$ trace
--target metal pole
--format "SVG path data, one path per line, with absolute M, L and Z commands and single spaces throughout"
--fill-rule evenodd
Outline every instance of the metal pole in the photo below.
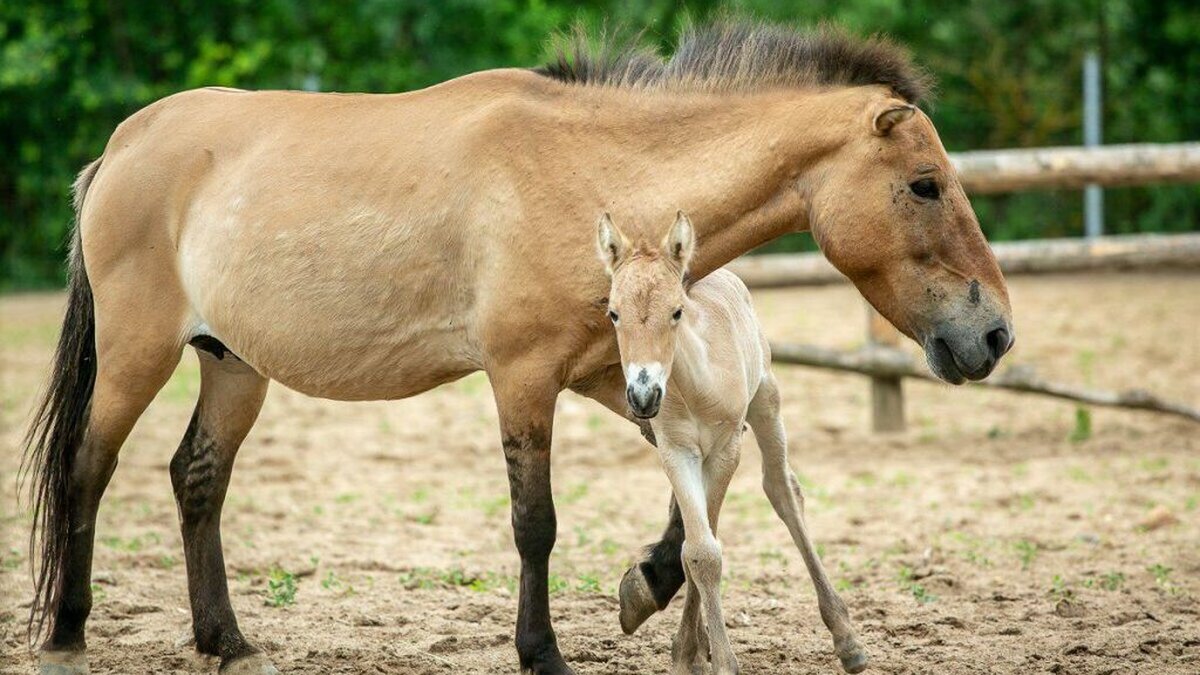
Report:
M 1090 51 L 1085 55 L 1083 72 L 1084 124 L 1084 146 L 1093 147 L 1101 145 L 1102 128 L 1101 77 L 1100 59 L 1097 51 Z M 1103 189 L 1098 185 L 1090 184 L 1085 187 L 1084 215 L 1085 219 L 1085 237 L 1089 239 L 1100 237 L 1104 231 Z

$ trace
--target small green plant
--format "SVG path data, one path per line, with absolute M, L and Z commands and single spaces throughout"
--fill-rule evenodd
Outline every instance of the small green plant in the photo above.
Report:
M 91 583 L 90 586 L 94 603 L 101 603 L 106 597 L 106 592 L 103 587 L 96 583 Z
M 321 585 L 323 589 L 332 591 L 341 589 L 343 585 L 341 581 L 337 577 L 334 571 L 329 570 L 321 581 Z
M 929 592 L 927 588 L 922 584 L 916 581 L 914 571 L 906 565 L 902 565 L 898 572 L 899 585 L 901 589 L 910 594 L 920 603 L 924 604 L 932 602 L 936 600 L 937 596 Z
M 588 494 L 589 487 L 587 483 L 583 482 L 574 484 L 571 489 L 560 499 L 561 503 L 572 504 L 577 502 Z
M 581 574 L 578 579 L 577 591 L 589 593 L 601 593 L 601 588 L 599 578 L 593 574 Z
M 1055 574 L 1051 583 L 1050 594 L 1057 599 L 1064 599 L 1068 600 L 1072 599 L 1073 595 L 1064 578 L 1060 575 Z
M 1125 581 L 1125 575 L 1118 571 L 1112 571 L 1101 576 L 1101 587 L 1108 591 L 1118 591 L 1123 585 Z
M 267 582 L 267 588 L 266 605 L 274 607 L 282 607 L 289 606 L 295 603 L 295 597 L 297 589 L 296 576 L 280 567 L 274 567 L 270 572 Z
M 1073 429 L 1067 439 L 1073 443 L 1081 443 L 1086 441 L 1092 437 L 1092 418 L 1090 409 L 1078 405 L 1075 410 L 1075 420 Z
M 0 557 L 0 565 L 4 570 L 11 571 L 19 568 L 23 559 L 21 553 L 15 548 L 9 548 L 6 554 Z
M 177 558 L 169 554 L 164 554 L 159 557 L 157 561 L 157 566 L 163 569 L 170 570 L 177 566 L 178 562 Z
M 550 594 L 556 594 L 564 592 L 569 589 L 569 584 L 567 580 L 558 575 L 552 573 L 549 575 L 548 582 L 548 589 Z
M 835 589 L 840 592 L 844 592 L 856 588 L 858 584 L 853 580 L 847 577 L 838 577 L 834 582 Z
M 1170 577 L 1173 569 L 1157 563 L 1146 568 L 1152 574 L 1158 587 L 1172 594 L 1176 593 L 1178 588 L 1173 582 Z
M 1013 545 L 1021 562 L 1022 569 L 1028 569 L 1038 555 L 1039 547 L 1037 543 L 1027 540 L 1019 540 Z

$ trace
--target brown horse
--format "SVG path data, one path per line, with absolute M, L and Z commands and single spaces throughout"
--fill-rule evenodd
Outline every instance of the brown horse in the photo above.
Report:
M 515 649 L 523 670 L 569 673 L 551 626 L 546 577 L 556 529 L 550 482 L 551 431 L 556 397 L 569 387 L 628 415 L 616 344 L 605 311 L 608 280 L 595 266 L 592 222 L 605 209 L 629 223 L 660 223 L 686 204 L 696 229 L 692 278 L 699 279 L 735 257 L 787 232 L 810 229 L 827 256 L 886 318 L 924 346 L 934 370 L 949 382 L 986 376 L 1012 341 L 1005 284 L 931 122 L 917 107 L 925 80 L 902 52 L 884 43 L 745 23 L 727 23 L 689 31 L 669 61 L 636 50 L 570 51 L 545 69 L 483 71 L 416 92 L 392 95 L 345 95 L 208 89 L 181 93 L 151 104 L 122 123 L 76 183 L 77 220 L 68 306 L 50 388 L 32 427 L 26 458 L 34 473 L 39 568 L 30 628 L 49 633 L 39 653 L 44 672 L 86 672 L 84 625 L 92 604 L 89 584 L 96 511 L 128 432 L 192 343 L 201 357 L 201 390 L 193 420 L 170 466 L 181 518 L 196 647 L 221 658 L 222 673 L 273 673 L 269 659 L 242 637 L 229 601 L 219 531 L 221 509 L 237 449 L 257 417 L 269 380 L 312 395 L 347 400 L 406 398 L 482 368 L 493 385 L 511 489 L 514 535 L 521 562 Z M 656 603 L 678 590 L 679 547 L 667 536 L 648 562 Z

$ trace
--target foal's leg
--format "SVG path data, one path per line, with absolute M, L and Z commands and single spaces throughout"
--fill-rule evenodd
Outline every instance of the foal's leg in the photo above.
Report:
M 714 672 L 720 675 L 737 672 L 738 667 L 725 630 L 723 613 L 720 605 L 721 549 L 710 525 L 709 501 L 706 495 L 705 473 L 699 452 L 681 448 L 661 447 L 660 456 L 678 502 L 686 533 L 682 551 L 688 581 L 695 586 L 708 628 L 708 635 Z M 681 626 L 677 642 L 681 646 L 673 651 L 673 671 L 678 674 L 690 673 L 695 659 L 698 640 L 689 638 L 687 634 L 691 619 L 685 608 L 685 622 Z M 723 493 L 723 487 L 717 485 L 718 490 Z
M 678 506 L 672 494 L 668 523 L 660 539 L 646 548 L 641 561 L 630 568 L 624 575 L 619 589 L 620 603 L 620 624 L 625 634 L 631 634 L 652 615 L 666 608 L 683 584 L 685 577 L 680 553 L 684 537 L 684 529 Z M 631 417 L 625 395 L 626 383 L 624 374 L 619 363 L 608 367 L 573 385 L 572 390 L 599 402 L 617 414 L 637 424 L 647 441 L 658 446 L 649 422 Z
M 202 653 L 220 657 L 222 674 L 264 675 L 277 672 L 267 658 L 245 640 L 240 631 L 229 599 L 220 533 L 221 512 L 237 451 L 257 417 L 266 393 L 268 381 L 231 354 L 217 349 L 219 355 L 198 349 L 201 368 L 201 387 L 199 399 L 189 427 L 169 467 L 180 517 L 196 648 Z
M 831 584 L 807 533 L 803 517 L 804 499 L 800 486 L 788 463 L 785 430 L 779 411 L 779 396 L 776 384 L 772 376 L 760 388 L 751 404 L 748 419 L 762 453 L 764 489 L 777 514 L 786 524 L 803 558 L 817 593 L 820 613 L 833 638 L 835 650 L 845 670 L 850 673 L 859 673 L 867 667 L 868 658 L 852 626 L 846 606 Z
M 92 606 L 91 577 L 96 518 L 100 500 L 116 467 L 119 450 L 138 418 L 171 375 L 181 353 L 181 346 L 169 340 L 154 340 L 152 327 L 145 326 L 146 332 L 123 341 L 107 339 L 105 332 L 98 332 L 96 360 L 97 370 L 84 440 L 74 458 L 66 489 L 68 533 L 61 560 L 58 577 L 50 582 L 61 584 L 58 603 L 54 612 L 53 627 L 39 654 L 39 670 L 45 675 L 65 675 L 88 672 L 85 648 L 84 627 Z
M 496 399 L 510 487 L 512 520 L 515 541 L 521 560 L 517 623 L 515 643 L 522 671 L 540 674 L 573 674 L 561 655 L 551 623 L 548 594 L 548 561 L 556 539 L 556 519 L 550 481 L 550 457 L 553 414 L 558 387 L 548 384 L 530 386 L 529 373 L 538 368 L 515 368 L 489 372 Z
M 677 660 L 692 659 L 697 664 L 695 669 L 703 670 L 701 664 L 709 659 L 710 643 L 710 629 L 706 627 L 700 612 L 700 590 L 689 577 L 683 614 L 673 646 L 673 657 L 679 652 Z M 703 466 L 707 512 L 712 532 L 716 534 L 722 506 L 731 480 L 740 460 L 740 432 L 722 452 L 712 454 L 704 459 Z M 723 619 L 718 630 L 724 631 Z

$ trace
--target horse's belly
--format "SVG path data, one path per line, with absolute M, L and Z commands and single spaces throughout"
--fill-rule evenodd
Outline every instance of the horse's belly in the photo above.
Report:
M 180 253 L 181 275 L 199 325 L 265 376 L 309 395 L 345 400 L 392 399 L 414 395 L 482 368 L 482 361 L 473 333 L 476 282 L 474 261 L 464 259 L 445 229 L 419 223 L 396 224 L 396 213 L 367 217 L 362 210 L 354 220 L 308 212 L 307 218 L 266 224 L 234 218 L 207 217 L 183 237 Z

